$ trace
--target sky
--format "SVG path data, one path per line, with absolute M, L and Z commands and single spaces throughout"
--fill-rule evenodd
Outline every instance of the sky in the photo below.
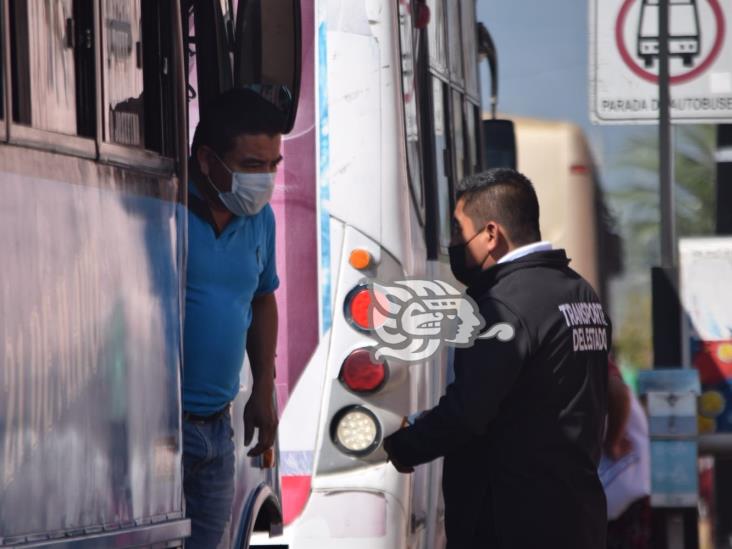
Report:
M 499 62 L 499 113 L 571 121 L 582 127 L 589 142 L 605 194 L 649 174 L 640 174 L 621 165 L 621 157 L 634 136 L 652 136 L 657 134 L 657 125 L 629 126 L 598 126 L 591 123 L 589 113 L 589 0 L 477 0 L 478 19 L 485 24 L 492 36 L 497 49 Z M 627 257 L 623 276 L 611 281 L 610 313 L 615 322 L 635 314 L 631 290 L 647 294 L 650 290 L 650 263 L 656 263 L 652 256 L 645 259 L 646 265 L 635 263 Z M 489 75 L 485 62 L 481 68 L 481 84 L 484 105 L 488 105 Z M 610 205 L 621 233 L 625 212 L 619 211 Z
M 603 186 L 614 188 L 622 184 L 627 173 L 617 167 L 618 158 L 631 136 L 653 134 L 657 131 L 656 126 L 598 126 L 591 123 L 589 115 L 589 2 L 580 0 L 478 0 L 478 19 L 486 25 L 495 42 L 499 60 L 499 111 L 511 114 L 571 121 L 581 126 L 584 130 L 601 171 Z M 483 66 L 481 70 L 484 105 L 488 103 L 487 92 L 490 88 L 487 68 Z

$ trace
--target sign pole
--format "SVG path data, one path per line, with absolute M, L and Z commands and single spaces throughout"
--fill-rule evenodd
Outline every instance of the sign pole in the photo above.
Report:
M 669 38 L 669 0 L 659 0 L 659 57 L 659 117 L 660 191 L 661 237 L 661 266 L 666 269 L 671 269 L 677 267 L 674 178 L 673 148 L 670 109 Z
M 661 266 L 652 269 L 653 329 L 654 367 L 682 367 L 681 346 L 681 309 L 678 287 L 678 259 L 675 214 L 674 171 L 674 155 L 671 116 L 669 53 L 669 0 L 659 0 L 658 5 L 659 22 L 658 47 L 659 76 L 658 81 L 659 113 L 659 172 L 660 194 L 660 240 Z M 669 549 L 694 549 L 698 548 L 697 517 L 696 508 L 678 508 L 654 509 L 653 532 L 653 546 Z M 695 466 L 692 474 L 696 473 Z

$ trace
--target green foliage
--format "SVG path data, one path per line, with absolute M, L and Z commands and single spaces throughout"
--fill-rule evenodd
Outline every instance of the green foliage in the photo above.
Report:
M 660 220 L 658 171 L 659 165 L 657 132 L 653 131 L 629 140 L 619 162 L 628 183 L 609 194 L 614 211 L 618 213 L 624 244 L 626 273 L 648 273 L 649 267 L 658 262 Z M 715 221 L 715 127 L 710 125 L 683 125 L 675 127 L 675 158 L 676 224 L 678 237 L 713 234 Z M 622 295 L 615 296 L 622 317 L 616 325 L 616 349 L 622 362 L 635 367 L 648 367 L 651 362 L 651 302 L 648 285 L 643 291 L 637 288 Z
M 676 127 L 675 136 L 676 141 L 675 160 L 677 231 L 679 236 L 693 236 L 711 234 L 714 228 L 715 127 L 708 125 L 685 125 Z M 627 235 L 646 246 L 657 245 L 660 222 L 659 205 L 660 201 L 658 175 L 659 162 L 657 133 L 641 136 L 630 140 L 620 160 L 620 165 L 627 170 L 629 183 L 611 194 L 611 199 L 616 207 L 622 214 Z

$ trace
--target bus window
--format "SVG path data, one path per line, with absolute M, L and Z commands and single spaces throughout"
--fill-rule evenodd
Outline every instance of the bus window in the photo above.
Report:
M 94 32 L 94 0 L 74 0 L 74 24 L 76 59 L 75 68 L 76 88 L 77 128 L 78 135 L 91 138 L 96 137 L 96 62 Z
M 416 73 L 416 63 L 414 55 L 414 28 L 412 22 L 409 0 L 399 0 L 400 39 L 402 70 L 402 81 L 404 105 L 405 129 L 407 157 L 410 184 L 416 204 L 422 213 L 424 205 L 424 197 L 422 187 L 422 180 L 419 135 Z
M 102 41 L 104 137 L 106 141 L 118 144 L 139 147 L 144 147 L 144 110 L 143 85 L 141 0 L 102 0 Z
M 94 116 L 95 101 L 80 103 L 77 96 L 81 92 L 85 98 L 93 92 L 94 74 L 80 75 L 82 69 L 93 70 L 93 66 L 77 65 L 78 58 L 84 54 L 93 38 L 89 13 L 91 6 L 88 2 L 68 0 L 11 0 L 10 7 L 11 49 L 13 81 L 13 121 L 40 129 L 63 133 L 90 136 L 90 122 Z
M 427 4 L 432 18 L 427 26 L 430 65 L 439 72 L 443 73 L 447 73 L 447 60 L 445 38 L 444 0 L 427 0 Z
M 447 2 L 448 10 L 447 9 L 448 31 L 449 57 L 450 75 L 452 80 L 462 85 L 463 79 L 462 39 L 461 37 L 460 6 L 457 1 L 453 0 Z
M 459 92 L 452 90 L 451 93 L 452 99 L 451 114 L 451 118 L 453 122 L 452 134 L 453 140 L 453 152 L 455 184 L 458 184 L 465 176 L 465 147 L 464 138 L 462 97 Z
M 286 133 L 294 126 L 299 98 L 301 74 L 301 27 L 299 2 L 292 0 L 248 0 L 240 3 L 236 15 L 236 27 L 234 61 L 234 86 L 253 89 L 284 112 L 287 116 Z
M 439 247 L 445 254 L 450 243 L 451 233 L 452 203 L 453 191 L 450 184 L 450 146 L 448 133 L 450 125 L 446 115 L 449 111 L 446 102 L 445 84 L 437 78 L 432 77 L 433 95 L 434 125 L 434 140 L 435 180 L 438 214 Z
M 195 29 L 193 9 L 192 3 L 184 20 L 187 20 L 187 26 L 184 26 L 184 34 L 187 27 L 187 38 L 186 43 L 187 52 L 184 56 L 186 60 L 186 71 L 188 114 L 188 135 L 189 147 L 192 145 L 193 137 L 200 118 L 200 97 L 198 87 L 198 72 L 197 59 L 198 61 L 196 42 L 193 38 L 195 37 Z
M 464 105 L 464 125 L 466 144 L 466 168 L 468 176 L 479 171 L 478 150 L 478 135 L 476 132 L 476 115 L 476 107 L 471 103 L 466 101 Z
M 102 34 L 101 47 L 103 82 L 103 138 L 106 143 L 102 157 L 120 160 L 133 159 L 128 150 L 143 149 L 171 158 L 176 156 L 177 141 L 175 118 L 175 101 L 170 99 L 176 95 L 173 42 L 174 9 L 172 0 L 145 2 L 138 0 L 102 0 Z M 115 149 L 116 144 L 124 147 Z
M 471 96 L 479 99 L 477 45 L 477 27 L 474 22 L 476 21 L 475 4 L 475 0 L 463 0 L 460 5 L 462 18 L 462 49 L 464 61 L 465 77 L 465 84 L 466 92 Z
M 145 148 L 171 158 L 175 157 L 179 139 L 176 134 L 175 113 L 176 102 L 169 99 L 176 96 L 176 91 L 174 63 L 175 56 L 172 48 L 175 38 L 173 34 L 174 9 L 172 0 L 158 0 L 154 2 L 142 1 L 142 42 L 145 46 L 142 51 L 144 102 L 144 138 Z

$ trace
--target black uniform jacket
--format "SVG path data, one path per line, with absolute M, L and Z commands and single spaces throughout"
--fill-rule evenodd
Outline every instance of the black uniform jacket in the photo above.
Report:
M 411 426 L 390 436 L 387 443 L 394 458 L 404 465 L 417 465 L 445 455 L 443 483 L 448 548 L 533 549 L 600 549 L 605 547 L 606 505 L 603 489 L 597 474 L 606 413 L 607 353 L 611 337 L 609 322 L 592 287 L 571 269 L 564 250 L 537 252 L 488 269 L 468 292 L 476 301 L 486 322 L 483 334 L 498 324 L 511 325 L 493 328 L 504 336 L 477 340 L 472 347 L 455 350 L 455 379 L 436 407 L 426 413 Z

